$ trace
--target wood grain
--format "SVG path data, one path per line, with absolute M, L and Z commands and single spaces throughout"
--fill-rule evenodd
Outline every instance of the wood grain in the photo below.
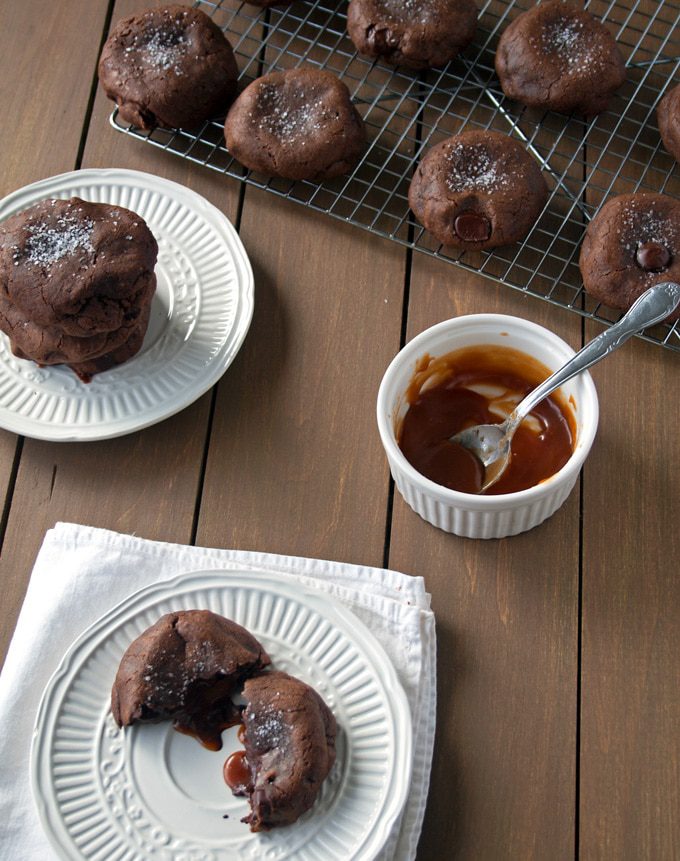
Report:
M 30 3 L 0 3 L 0 54 L 3 70 L 0 80 L 0 149 L 3 161 L 0 189 L 2 195 L 41 178 L 73 169 L 76 165 L 98 53 L 108 6 L 107 0 L 66 0 L 58 4 L 44 0 L 34 0 Z M 0 620 L 0 656 L 4 654 L 26 586 L 39 536 L 32 523 L 19 536 L 10 530 L 4 538 L 0 560 L 0 575 L 3 585 L 3 613 Z M 5 512 L 9 514 L 12 473 L 21 451 L 15 435 L 0 430 L 0 496 L 3 500 Z M 25 511 L 26 520 L 31 518 L 32 502 Z M 73 20 L 78 20 L 78 28 L 73 27 Z
M 9 585 L 0 633 L 0 646 L 6 647 L 35 557 L 45 531 L 61 519 L 135 533 L 147 538 L 190 543 L 193 535 L 195 510 L 209 425 L 211 397 L 209 393 L 181 414 L 149 429 L 111 442 L 53 444 L 27 439 L 24 444 L 6 531 L 5 550 L 0 558 L 0 578 Z M 83 154 L 83 167 L 121 167 L 147 171 L 187 185 L 207 197 L 233 220 L 237 215 L 239 184 L 113 131 L 107 121 L 113 105 L 98 90 Z M 126 0 L 115 5 L 113 20 L 148 7 L 148 0 Z M 95 74 L 101 31 L 94 30 L 86 41 L 97 48 L 88 55 L 86 78 Z M 73 107 L 83 117 L 85 105 Z
M 561 510 L 543 525 L 526 534 L 499 541 L 472 541 L 443 533 L 423 521 L 396 495 L 393 514 L 389 566 L 425 577 L 437 619 L 438 657 L 438 727 L 428 808 L 418 859 L 441 859 L 444 845 L 447 858 L 567 859 L 574 856 L 574 832 L 579 548 L 579 496 L 577 487 Z M 411 276 L 408 339 L 439 320 L 468 313 L 493 312 L 525 317 L 550 328 L 576 348 L 580 345 L 580 322 L 571 315 L 440 262 L 415 255 Z
M 199 543 L 246 547 L 382 565 L 388 485 L 388 475 L 375 424 L 375 399 L 381 375 L 399 344 L 405 251 L 340 223 L 248 188 L 240 233 L 251 254 L 256 280 L 256 313 L 246 344 L 231 372 L 220 382 L 203 495 L 198 536 Z

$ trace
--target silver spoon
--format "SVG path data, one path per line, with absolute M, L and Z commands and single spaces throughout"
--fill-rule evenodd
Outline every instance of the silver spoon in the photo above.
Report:
M 464 430 L 450 438 L 451 442 L 459 444 L 473 453 L 484 466 L 484 480 L 479 493 L 489 488 L 499 480 L 509 463 L 512 437 L 523 420 L 537 404 L 562 385 L 612 352 L 637 332 L 663 320 L 671 314 L 680 303 L 680 285 L 670 282 L 663 282 L 652 287 L 640 296 L 623 317 L 614 325 L 589 342 L 564 365 L 528 394 L 502 423 L 478 425 Z

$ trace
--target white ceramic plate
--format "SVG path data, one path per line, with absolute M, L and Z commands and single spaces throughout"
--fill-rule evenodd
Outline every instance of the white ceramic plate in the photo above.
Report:
M 196 572 L 148 587 L 128 598 L 88 629 L 72 646 L 47 687 L 37 716 L 31 755 L 31 780 L 43 826 L 61 859 L 192 861 L 355 861 L 374 858 L 384 844 L 405 803 L 410 781 L 412 738 L 409 705 L 387 655 L 357 617 L 319 591 L 285 584 L 266 573 Z M 119 730 L 110 713 L 110 689 L 120 660 L 129 643 L 166 612 L 195 608 L 212 610 L 245 625 L 264 645 L 276 668 L 291 672 L 315 687 L 331 708 L 339 724 L 337 760 L 314 806 L 293 825 L 254 835 L 240 820 L 248 811 L 247 801 L 233 797 L 223 781 L 222 768 L 228 754 L 239 747 L 235 729 L 226 731 L 222 752 L 209 752 L 196 741 L 173 730 L 169 722 Z
M 148 332 L 140 353 L 124 364 L 95 376 L 89 384 L 84 384 L 66 366 L 41 367 L 12 355 L 7 338 L 0 333 L 0 427 L 27 436 L 55 441 L 94 440 L 114 437 L 147 427 L 185 408 L 211 387 L 229 366 L 245 338 L 253 312 L 253 274 L 238 234 L 223 213 L 189 188 L 149 174 L 125 169 L 88 169 L 55 176 L 22 188 L 0 201 L 0 221 L 43 199 L 80 197 L 89 201 L 121 205 L 142 215 L 158 242 L 157 285 Z

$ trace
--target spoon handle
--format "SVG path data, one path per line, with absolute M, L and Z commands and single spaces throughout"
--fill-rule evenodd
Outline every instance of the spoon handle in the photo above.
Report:
M 639 331 L 663 320 L 671 314 L 680 303 L 680 285 L 672 282 L 663 282 L 650 288 L 638 298 L 625 315 L 614 325 L 600 334 L 587 344 L 565 364 L 525 397 L 515 409 L 508 420 L 509 424 L 519 423 L 534 407 L 555 390 L 576 375 L 595 364 L 615 350 L 633 335 Z

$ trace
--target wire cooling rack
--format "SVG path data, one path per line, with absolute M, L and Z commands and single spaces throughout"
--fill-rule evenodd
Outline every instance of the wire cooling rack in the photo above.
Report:
M 364 156 L 352 174 L 322 184 L 269 178 L 244 170 L 225 149 L 222 120 L 209 121 L 197 130 L 141 132 L 122 123 L 115 110 L 110 119 L 116 129 L 189 160 L 360 227 L 408 247 L 483 274 L 499 282 L 589 318 L 611 325 L 621 314 L 597 303 L 583 291 L 578 264 L 579 248 L 587 222 L 610 195 L 641 190 L 680 194 L 680 172 L 660 142 L 654 110 L 665 92 L 680 81 L 680 2 L 591 0 L 585 7 L 609 26 L 627 60 L 628 78 L 605 112 L 590 121 L 522 107 L 504 97 L 494 71 L 494 52 L 501 32 L 517 14 L 535 3 L 485 0 L 474 43 L 444 69 L 417 73 L 360 57 L 346 34 L 345 0 L 296 0 L 290 7 L 263 10 L 230 0 L 194 3 L 224 29 L 238 57 L 242 85 L 267 72 L 305 65 L 330 70 L 343 79 L 367 125 L 369 143 Z M 416 222 L 408 207 L 407 193 L 412 172 L 426 149 L 464 128 L 496 129 L 519 138 L 538 160 L 550 187 L 550 197 L 535 227 L 522 243 L 486 252 L 462 252 L 441 246 Z M 680 352 L 680 321 L 672 326 L 661 324 L 640 337 Z

